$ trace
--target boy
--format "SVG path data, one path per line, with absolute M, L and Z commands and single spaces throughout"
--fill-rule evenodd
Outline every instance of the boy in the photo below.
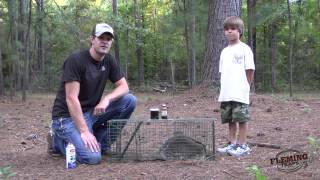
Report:
M 247 155 L 251 150 L 246 143 L 247 122 L 249 119 L 249 101 L 250 85 L 253 80 L 254 71 L 255 67 L 253 58 L 253 54 L 249 46 L 242 42 L 240 39 L 242 35 L 244 27 L 243 21 L 238 17 L 233 16 L 227 18 L 224 22 L 224 33 L 229 43 L 227 47 L 222 50 L 220 58 L 219 71 L 221 74 L 221 80 L 220 78 L 221 86 L 220 93 L 218 101 L 221 102 L 220 110 L 221 114 L 222 124 L 229 123 L 229 136 L 230 144 L 222 148 L 217 148 L 218 152 L 225 153 L 235 156 Z M 239 139 L 237 142 L 236 132 L 237 134 L 237 126 L 239 126 Z

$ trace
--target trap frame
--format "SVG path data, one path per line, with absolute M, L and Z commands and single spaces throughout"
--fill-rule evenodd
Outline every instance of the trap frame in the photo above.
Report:
M 214 159 L 215 151 L 214 118 L 194 118 L 192 119 L 149 119 L 143 120 L 139 119 L 121 120 L 110 120 L 106 125 L 108 129 L 108 135 L 110 146 L 110 152 L 108 152 L 108 162 L 115 162 L 137 161 L 160 160 L 174 160 L 197 159 L 201 160 Z

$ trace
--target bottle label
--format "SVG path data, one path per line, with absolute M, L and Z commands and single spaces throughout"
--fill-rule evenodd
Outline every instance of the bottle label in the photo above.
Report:
M 167 116 L 167 111 L 162 111 L 161 115 L 163 116 Z
M 76 152 L 75 148 L 73 144 L 69 143 L 66 148 L 66 168 L 68 169 L 72 169 L 76 168 Z
M 161 114 L 161 118 L 163 119 L 167 119 L 167 111 L 162 111 Z

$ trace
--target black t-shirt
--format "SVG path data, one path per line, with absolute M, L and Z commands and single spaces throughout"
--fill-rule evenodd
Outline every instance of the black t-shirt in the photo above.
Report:
M 80 84 L 80 91 L 78 96 L 81 106 L 83 112 L 86 112 L 92 109 L 99 103 L 103 93 L 106 83 L 108 79 L 114 83 L 124 77 L 123 73 L 120 68 L 117 62 L 110 54 L 106 54 L 104 59 L 100 62 L 93 59 L 90 54 L 89 50 L 75 52 L 69 56 L 64 63 L 63 68 L 63 72 L 62 79 L 56 98 L 54 102 L 52 113 L 52 118 L 66 117 L 70 117 L 70 116 L 66 101 L 65 86 L 66 82 L 74 81 L 78 81 Z

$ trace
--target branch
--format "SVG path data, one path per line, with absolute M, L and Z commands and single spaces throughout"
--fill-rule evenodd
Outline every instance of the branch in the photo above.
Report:
M 282 147 L 279 145 L 270 144 L 264 143 L 252 142 L 248 142 L 249 145 L 260 147 L 263 147 L 275 149 L 279 149 Z
M 237 179 L 240 177 L 234 175 L 230 173 L 225 170 L 222 171 L 222 172 L 227 174 Z

